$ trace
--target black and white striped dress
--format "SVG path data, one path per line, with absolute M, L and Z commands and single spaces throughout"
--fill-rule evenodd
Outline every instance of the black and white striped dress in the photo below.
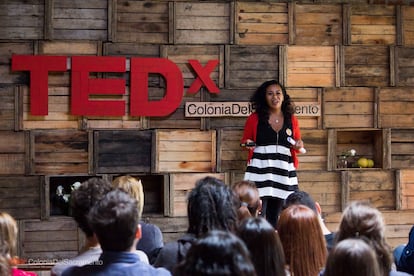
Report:
M 298 189 L 298 181 L 296 171 L 290 149 L 290 145 L 286 138 L 293 135 L 291 122 L 285 122 L 282 128 L 278 132 L 274 131 L 268 122 L 263 122 L 259 119 L 256 141 L 256 146 L 252 158 L 247 167 L 245 174 L 244 179 L 255 182 L 258 188 L 260 197 L 274 197 L 284 199 L 290 194 Z

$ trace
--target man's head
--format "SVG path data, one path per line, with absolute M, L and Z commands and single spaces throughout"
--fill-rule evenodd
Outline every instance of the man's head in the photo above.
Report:
M 316 214 L 320 214 L 320 207 L 312 198 L 309 194 L 303 191 L 294 191 L 296 192 L 290 194 L 285 200 L 284 204 L 283 209 L 285 209 L 294 204 L 299 204 L 304 205 L 308 207 L 313 210 Z
M 128 193 L 119 189 L 115 189 L 104 196 L 91 210 L 89 214 L 90 223 L 104 251 L 129 251 L 133 245 L 135 239 L 141 239 L 141 231 L 138 223 L 140 219 L 138 212 L 136 200 L 131 197 Z
M 100 178 L 93 177 L 85 181 L 80 185 L 78 189 L 74 190 L 71 194 L 71 202 L 72 214 L 80 229 L 84 232 L 87 237 L 93 237 L 93 231 L 88 221 L 88 214 L 90 210 L 98 201 L 102 199 L 105 194 L 112 190 L 111 182 Z

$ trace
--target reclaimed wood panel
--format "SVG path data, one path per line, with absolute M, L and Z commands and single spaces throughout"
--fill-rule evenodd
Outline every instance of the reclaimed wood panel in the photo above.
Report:
M 390 57 L 389 48 L 386 46 L 344 46 L 342 49 L 342 70 L 341 68 L 342 74 L 341 81 L 343 86 L 379 86 L 381 87 L 390 85 Z
M 181 216 L 187 216 L 187 198 L 188 194 L 194 187 L 196 182 L 200 179 L 209 176 L 211 176 L 225 181 L 225 174 L 215 173 L 171 173 L 169 179 L 170 185 L 170 189 L 172 190 L 170 207 L 171 209 L 170 215 L 174 217 Z
M 414 167 L 414 130 L 406 129 L 391 129 L 391 143 L 390 147 L 391 155 L 391 167 L 397 169 L 408 169 Z
M 376 102 L 375 91 L 373 88 L 363 87 L 356 87 L 354 88 L 325 88 L 323 92 L 323 118 L 324 128 L 371 128 L 376 127 Z
M 16 108 L 17 99 L 16 96 L 16 87 L 10 86 L 6 86 L 4 87 L 0 87 L 0 95 L 1 99 L 0 104 L 0 130 L 14 130 L 14 129 L 18 130 L 18 125 L 19 120 L 18 116 L 16 116 L 18 108 Z
M 27 146 L 27 134 L 24 132 L 4 131 L 0 131 L 0 175 L 22 175 L 26 173 L 27 169 L 26 159 L 29 148 Z
M 299 121 L 299 125 L 301 129 L 316 129 L 321 128 L 322 122 L 322 111 L 321 113 L 322 105 L 322 90 L 315 88 L 286 88 L 287 92 L 291 98 L 295 105 L 295 113 Z
M 350 37 L 351 44 L 376 45 L 392 45 L 396 44 L 396 7 L 393 5 L 350 5 L 350 16 L 348 28 L 350 29 Z
M 87 132 L 67 129 L 68 130 L 32 130 L 30 133 L 30 145 L 31 149 L 30 156 L 30 172 L 33 174 L 53 174 L 51 175 L 82 173 L 87 174 L 89 171 L 89 138 Z
M 304 191 L 310 194 L 314 200 L 320 204 L 322 211 L 322 215 L 328 214 L 341 211 L 341 185 L 340 174 L 336 172 L 323 172 L 315 170 L 313 171 L 304 171 L 299 168 L 297 173 L 298 177 L 299 189 Z
M 298 170 L 303 171 L 326 170 L 327 166 L 327 161 L 328 149 L 327 145 L 328 141 L 328 134 L 326 130 L 317 130 L 305 129 L 301 128 L 301 134 L 304 145 L 307 151 L 305 154 L 298 153 L 299 165 Z
M 225 73 L 225 88 L 238 88 L 242 89 L 251 88 L 255 89 L 265 81 L 272 79 L 279 79 L 279 48 L 276 46 L 247 46 L 227 45 L 226 48 Z
M 125 94 L 120 97 L 116 97 L 116 99 L 124 101 L 125 105 L 125 115 L 121 116 L 81 116 L 80 128 L 83 130 L 92 129 L 90 130 L 101 129 L 141 129 L 145 128 L 145 118 L 138 116 L 130 116 L 130 90 L 128 86 L 125 90 Z M 152 88 L 149 88 L 149 94 L 151 94 Z
M 212 130 L 208 131 L 184 130 L 161 130 L 159 129 L 155 131 L 155 139 L 153 143 L 153 167 L 152 171 L 156 173 L 163 172 L 216 172 L 216 131 Z
M 151 168 L 152 134 L 151 130 L 103 130 L 94 132 L 94 165 L 96 173 L 127 173 L 132 171 L 135 172 L 150 172 Z
M 78 232 L 79 231 L 76 222 L 70 217 L 58 217 L 47 220 L 22 220 L 19 224 L 20 251 L 21 253 L 20 257 L 27 259 L 48 259 L 51 263 L 54 259 L 71 258 L 76 256 L 81 248 L 79 243 Z
M 401 6 L 402 27 L 401 34 L 402 32 L 402 44 L 405 46 L 413 46 L 414 44 L 414 7 L 408 6 Z
M 407 128 L 409 129 L 414 128 L 414 115 L 412 111 L 414 108 L 414 99 L 413 97 L 414 93 L 412 87 L 400 88 L 381 88 L 379 92 L 379 108 L 378 106 L 379 127 L 386 128 Z
M 103 56 L 119 56 L 127 58 L 127 64 L 126 71 L 128 72 L 122 73 L 105 73 L 104 76 L 109 77 L 121 78 L 125 79 L 127 89 L 130 85 L 130 67 L 128 61 L 131 57 L 150 58 L 159 58 L 161 55 L 160 45 L 146 45 L 134 43 L 111 43 L 103 43 Z M 148 77 L 148 87 L 159 87 L 161 84 L 160 76 L 155 74 L 150 74 Z
M 294 29 L 294 44 L 299 45 L 337 45 L 342 44 L 342 5 L 335 4 L 329 5 L 320 4 L 316 5 L 312 4 L 294 4 L 294 13 L 295 23 L 293 27 Z
M 216 94 L 210 93 L 206 95 L 206 102 L 249 102 L 250 96 L 254 93 L 253 89 L 220 89 L 220 93 Z M 243 128 L 248 115 L 245 116 L 237 117 L 228 116 L 230 117 L 214 117 L 206 118 L 205 123 L 206 121 L 206 129 L 232 128 Z
M 38 41 L 38 47 L 37 54 L 44 55 L 64 55 L 68 56 L 89 55 L 102 55 L 102 50 L 101 43 L 97 41 L 70 41 L 52 40 L 50 41 Z M 49 86 L 70 87 L 70 70 L 65 72 L 49 72 Z
M 0 178 L 0 208 L 3 212 L 7 212 L 17 220 L 22 219 L 39 219 L 41 215 L 40 213 L 42 204 L 40 192 L 41 190 L 41 178 L 37 176 L 5 176 Z
M 235 44 L 242 45 L 270 45 L 287 44 L 289 41 L 289 26 L 288 5 L 287 3 L 253 2 L 244 2 L 236 1 L 235 22 Z
M 346 171 L 342 172 L 342 181 L 343 193 L 342 197 L 343 203 L 343 209 L 347 202 L 354 200 L 365 200 L 370 201 L 371 205 L 381 210 L 396 210 L 396 175 L 395 171 L 369 170 L 364 169 L 360 170 Z
M 166 129 L 201 129 L 201 119 L 196 117 L 189 118 L 185 117 L 185 104 L 187 101 L 192 102 L 197 102 L 201 101 L 202 93 L 190 95 L 184 95 L 182 99 L 180 104 L 174 112 L 167 116 L 159 117 L 145 117 L 145 124 L 147 128 Z M 149 99 L 154 101 L 160 99 L 164 96 L 164 88 L 149 88 Z
M 167 2 L 157 1 L 142 1 L 116 0 L 116 6 L 113 11 L 115 13 L 114 18 L 115 18 L 114 23 L 111 27 L 112 29 L 112 41 L 119 42 L 129 42 L 145 44 L 167 44 L 171 42 L 170 37 L 170 28 L 171 30 L 170 22 L 173 18 L 170 18 L 169 5 Z
M 414 84 L 413 71 L 414 73 L 414 49 L 406 47 L 395 47 L 395 73 L 396 85 L 402 87 L 413 86 Z
M 45 0 L 33 0 L 31 1 L 2 1 L 0 4 L 0 35 L 1 39 L 31 39 L 35 40 L 44 38 L 44 28 L 45 6 Z
M 34 54 L 34 42 L 19 42 L 16 41 L 12 42 L 0 42 L 0 84 L 14 84 L 12 85 L 20 84 L 29 84 L 29 73 L 22 71 L 17 71 L 11 72 L 11 58 L 13 54 L 20 55 L 29 55 Z M 0 18 L 1 21 L 1 15 Z
M 166 45 L 161 47 L 161 57 L 167 58 L 176 64 L 182 73 L 184 81 L 184 87 L 190 87 L 191 85 L 198 76 L 189 63 L 189 60 L 198 60 L 203 67 L 211 60 L 218 60 L 219 63 L 210 74 L 210 78 L 219 88 L 224 86 L 223 70 L 224 70 L 224 46 L 207 45 L 203 46 L 197 45 Z
M 286 54 L 286 87 L 330 87 L 336 85 L 336 62 L 335 47 L 331 46 L 285 46 Z
M 414 170 L 412 169 L 404 169 L 397 172 L 399 180 L 400 190 L 399 201 L 400 199 L 400 206 L 401 210 L 413 210 L 414 208 Z
M 101 40 L 106 41 L 108 37 L 108 0 L 79 1 L 53 0 L 53 16 L 50 21 L 52 26 L 48 26 L 51 30 L 50 38 L 58 40 L 79 40 L 83 39 L 88 40 Z
M 224 172 L 236 170 L 237 171 L 245 171 L 247 163 L 247 158 L 248 152 L 241 147 L 240 146 L 240 141 L 243 134 L 243 129 L 219 129 L 217 133 L 218 138 L 217 149 L 217 172 Z
M 26 86 L 22 86 L 19 93 L 21 94 L 23 104 L 22 111 L 22 128 L 26 130 L 35 129 L 77 129 L 79 125 L 79 116 L 71 115 L 70 106 L 70 87 L 59 87 L 49 86 L 48 91 L 48 115 L 44 116 L 35 116 L 30 114 L 30 89 Z
M 209 3 L 193 2 L 174 2 L 174 44 L 229 44 L 231 41 L 231 28 L 230 3 L 225 3 L 213 2 Z

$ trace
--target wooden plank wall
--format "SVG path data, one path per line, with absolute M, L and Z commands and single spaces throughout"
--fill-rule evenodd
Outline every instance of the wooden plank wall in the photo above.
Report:
M 354 199 L 368 199 L 383 211 L 387 224 L 387 235 L 393 246 L 405 241 L 410 227 L 414 222 L 413 210 L 414 120 L 413 114 L 414 8 L 401 1 L 327 1 L 270 1 L 120 0 L 70 1 L 60 0 L 9 0 L 0 2 L 0 201 L 0 208 L 9 212 L 18 219 L 21 233 L 19 242 L 21 257 L 69 257 L 75 255 L 83 239 L 70 217 L 50 215 L 53 205 L 49 197 L 60 183 L 68 184 L 94 176 L 110 179 L 122 174 L 130 174 L 142 178 L 146 194 L 144 218 L 160 226 L 168 242 L 186 231 L 186 195 L 200 176 L 215 175 L 230 184 L 243 178 L 247 155 L 239 145 L 246 117 L 185 117 L 185 102 L 247 102 L 258 85 L 269 79 L 279 79 L 297 104 L 312 103 L 318 106 L 320 114 L 298 116 L 307 153 L 299 156 L 300 165 L 298 172 L 301 189 L 307 191 L 320 203 L 328 225 L 334 230 L 338 225 L 344 204 Z M 71 72 L 50 72 L 48 79 L 48 116 L 34 116 L 30 114 L 30 76 L 28 72 L 11 72 L 11 59 L 14 54 L 24 55 L 109 56 L 122 56 L 127 58 L 126 73 L 91 73 L 90 78 L 116 78 L 125 80 L 125 115 L 117 117 L 71 116 Z M 130 59 L 135 57 L 166 58 L 175 63 L 184 76 L 183 100 L 173 113 L 164 117 L 142 117 L 130 115 Z M 187 91 L 198 75 L 189 64 L 190 59 L 198 60 L 203 67 L 210 60 L 218 60 L 219 64 L 209 75 L 221 92 L 213 95 L 203 85 L 198 93 L 189 95 Z M 375 165 L 373 169 L 337 168 L 337 158 L 354 147 L 358 155 L 374 159 Z M 152 73 L 148 79 L 149 100 L 156 101 L 163 98 L 167 84 L 162 76 Z

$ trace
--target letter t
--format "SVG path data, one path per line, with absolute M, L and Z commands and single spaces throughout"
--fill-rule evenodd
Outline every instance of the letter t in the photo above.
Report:
M 48 115 L 48 71 L 67 71 L 67 60 L 66 56 L 42 56 L 20 55 L 12 55 L 12 71 L 30 71 L 30 110 L 32 115 Z

